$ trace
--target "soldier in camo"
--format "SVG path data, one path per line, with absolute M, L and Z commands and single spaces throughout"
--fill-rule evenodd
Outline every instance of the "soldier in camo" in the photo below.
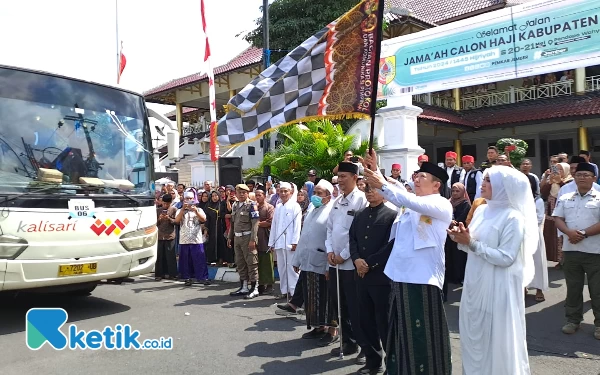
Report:
M 229 294 L 232 296 L 240 296 L 245 295 L 247 299 L 252 299 L 259 295 L 257 281 L 258 283 L 258 263 L 257 238 L 259 218 L 259 212 L 256 203 L 250 200 L 248 196 L 250 190 L 246 184 L 240 184 L 236 186 L 236 193 L 238 200 L 232 207 L 231 222 L 231 227 L 228 234 L 228 248 L 233 246 L 235 257 L 235 261 L 240 279 L 240 288 L 236 291 Z

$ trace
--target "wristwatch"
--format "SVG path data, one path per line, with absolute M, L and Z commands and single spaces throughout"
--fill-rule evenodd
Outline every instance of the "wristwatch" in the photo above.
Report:
M 383 184 L 380 189 L 382 192 L 386 192 L 384 191 L 387 190 L 388 187 L 387 184 Z
M 579 232 L 585 237 L 583 238 L 588 238 L 588 236 L 585 231 L 586 230 L 579 230 Z

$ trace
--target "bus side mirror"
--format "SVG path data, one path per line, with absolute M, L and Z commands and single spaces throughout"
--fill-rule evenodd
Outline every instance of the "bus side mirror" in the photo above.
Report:
M 168 158 L 171 160 L 179 159 L 179 134 L 175 132 L 171 132 L 167 133 L 167 138 Z
M 147 108 L 148 113 L 149 117 L 155 118 L 169 127 L 172 131 L 167 133 L 167 139 L 168 157 L 171 161 L 179 158 L 179 135 L 178 128 L 167 118 L 163 115 L 155 111 L 150 108 Z

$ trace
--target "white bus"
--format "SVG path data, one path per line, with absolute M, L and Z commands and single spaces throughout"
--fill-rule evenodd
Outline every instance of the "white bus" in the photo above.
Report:
M 156 117 L 175 130 L 169 121 L 147 108 L 141 95 L 111 87 L 47 73 L 0 65 L 0 291 L 41 290 L 91 292 L 101 280 L 117 280 L 150 272 L 155 264 L 157 244 L 156 211 L 154 203 L 153 160 L 149 115 Z M 178 153 L 177 132 L 169 134 L 170 155 Z

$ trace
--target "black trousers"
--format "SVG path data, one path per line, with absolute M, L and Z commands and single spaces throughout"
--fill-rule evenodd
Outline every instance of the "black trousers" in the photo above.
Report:
M 358 279 L 358 294 L 360 325 L 364 336 L 365 344 L 363 348 L 366 358 L 366 366 L 369 368 L 377 368 L 382 366 L 384 353 L 383 349 L 387 343 L 388 329 L 388 320 L 389 304 L 391 288 L 391 284 L 383 285 L 368 285 Z
M 295 288 L 294 293 L 290 301 L 290 303 L 299 308 L 303 306 L 304 302 L 304 286 L 303 288 L 304 283 L 303 281 L 306 276 L 306 273 L 301 271 Z
M 166 275 L 173 277 L 176 277 L 178 273 L 177 268 L 176 251 L 174 246 L 175 240 L 159 240 L 157 247 L 157 258 L 155 266 L 155 277 L 162 277 Z
M 355 278 L 356 270 L 339 270 L 340 286 L 341 317 L 339 317 L 342 329 L 342 342 L 348 344 L 358 344 L 361 348 L 365 348 L 365 342 L 363 333 L 360 325 L 359 306 L 358 292 Z M 337 309 L 337 282 L 336 269 L 330 266 L 329 271 L 329 288 L 332 306 Z

